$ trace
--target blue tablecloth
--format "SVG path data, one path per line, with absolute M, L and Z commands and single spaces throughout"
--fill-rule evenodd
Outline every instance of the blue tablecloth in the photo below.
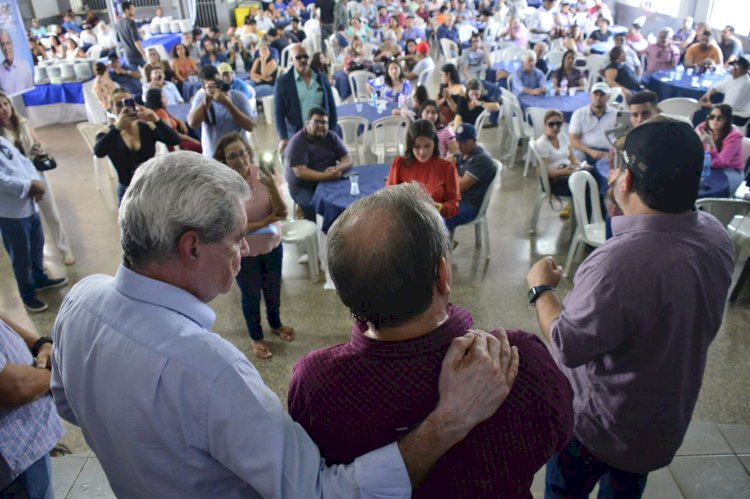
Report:
M 674 70 L 661 70 L 653 73 L 645 85 L 658 94 L 660 100 L 677 97 L 684 97 L 698 99 L 706 92 L 709 87 L 716 83 L 724 80 L 730 77 L 728 73 L 721 75 L 710 73 L 698 77 L 690 76 L 685 71 L 681 79 L 670 79 L 670 73 L 674 73 Z M 693 86 L 694 78 L 697 78 L 697 86 Z
M 573 112 L 580 108 L 584 107 L 590 104 L 590 98 L 588 94 L 584 92 L 577 92 L 575 96 L 539 96 L 525 94 L 520 96 L 519 99 L 523 112 L 529 107 L 538 107 L 548 109 L 556 109 L 562 112 L 566 122 L 570 121 Z
M 168 54 L 169 54 L 174 46 L 181 41 L 181 34 L 175 33 L 169 33 L 167 34 L 161 34 L 150 36 L 149 38 L 142 40 L 142 45 L 144 49 L 155 45 L 163 45 Z
M 343 70 L 337 70 L 334 74 L 334 86 L 338 92 L 340 97 L 342 101 L 347 99 L 351 94 L 351 90 L 347 75 Z
M 396 103 L 389 103 L 382 114 L 377 112 L 377 108 L 372 106 L 370 103 L 361 103 L 362 107 L 362 111 L 357 111 L 355 103 L 350 103 L 348 104 L 343 104 L 337 107 L 337 114 L 339 118 L 346 116 L 359 116 L 365 118 L 371 123 L 379 119 L 392 115 L 392 111 L 398 107 Z
M 37 85 L 32 89 L 23 94 L 24 105 L 28 107 L 62 103 L 69 104 L 84 104 L 83 82 L 71 82 L 60 84 L 49 84 Z
M 350 191 L 350 179 L 343 179 L 333 182 L 322 182 L 318 183 L 312 202 L 317 214 L 323 217 L 322 229 L 325 234 L 335 221 L 351 203 L 360 198 L 371 194 L 384 188 L 389 171 L 390 166 L 386 164 L 376 164 L 372 165 L 365 165 L 353 168 L 352 171 L 358 173 L 360 196 L 351 196 Z

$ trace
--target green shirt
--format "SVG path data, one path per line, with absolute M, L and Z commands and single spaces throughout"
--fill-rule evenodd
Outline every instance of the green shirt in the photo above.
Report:
M 303 123 L 308 119 L 309 111 L 314 107 L 322 107 L 323 101 L 323 90 L 318 82 L 316 72 L 312 71 L 309 87 L 295 68 L 294 72 L 295 82 L 301 109 Z

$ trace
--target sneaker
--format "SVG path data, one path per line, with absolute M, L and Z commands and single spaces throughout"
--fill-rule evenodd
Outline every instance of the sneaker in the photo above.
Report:
M 61 278 L 49 279 L 42 285 L 36 286 L 36 290 L 38 291 L 60 287 L 66 285 L 68 281 L 66 276 Z M 46 304 L 45 307 L 46 309 Z
M 35 313 L 39 313 L 45 311 L 48 307 L 48 305 L 36 297 L 31 297 L 33 298 L 23 300 L 24 307 L 31 312 Z

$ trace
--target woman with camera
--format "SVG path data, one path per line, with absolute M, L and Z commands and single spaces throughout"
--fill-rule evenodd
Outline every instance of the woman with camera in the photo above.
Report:
M 98 158 L 108 157 L 117 171 L 118 177 L 118 204 L 121 200 L 138 166 L 154 156 L 156 152 L 156 141 L 161 142 L 169 146 L 180 145 L 180 136 L 152 110 L 136 104 L 131 94 L 123 89 L 116 89 L 111 96 L 112 103 L 111 108 L 117 119 L 107 132 L 98 134 L 93 152 Z
M 283 249 L 281 242 L 280 221 L 287 217 L 287 208 L 276 186 L 272 171 L 264 167 L 257 167 L 253 161 L 253 151 L 239 133 L 231 133 L 221 138 L 217 144 L 214 159 L 227 165 L 246 179 L 252 191 L 252 196 L 246 203 L 247 220 L 246 235 L 249 251 L 248 255 L 242 258 L 239 272 L 236 280 L 241 292 L 241 302 L 243 314 L 251 337 L 255 356 L 262 359 L 269 359 L 273 354 L 264 338 L 260 315 L 260 299 L 262 294 L 265 302 L 267 318 L 272 333 L 277 335 L 283 340 L 291 343 L 295 338 L 294 328 L 282 325 L 280 314 L 280 298 Z
M 73 265 L 76 261 L 66 233 L 61 221 L 59 212 L 51 186 L 44 172 L 40 167 L 49 169 L 51 157 L 45 153 L 43 146 L 40 142 L 34 129 L 27 119 L 19 116 L 11 101 L 4 93 L 0 92 L 0 134 L 15 145 L 15 147 L 33 162 L 37 168 L 46 185 L 46 193 L 38 203 L 43 219 L 47 226 L 52 240 L 62 255 L 65 265 Z

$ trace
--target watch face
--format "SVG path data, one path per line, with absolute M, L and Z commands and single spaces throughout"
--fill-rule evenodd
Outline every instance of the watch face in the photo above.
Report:
M 534 302 L 534 298 L 536 295 L 536 288 L 530 288 L 528 292 L 528 299 L 530 304 L 533 304 Z

